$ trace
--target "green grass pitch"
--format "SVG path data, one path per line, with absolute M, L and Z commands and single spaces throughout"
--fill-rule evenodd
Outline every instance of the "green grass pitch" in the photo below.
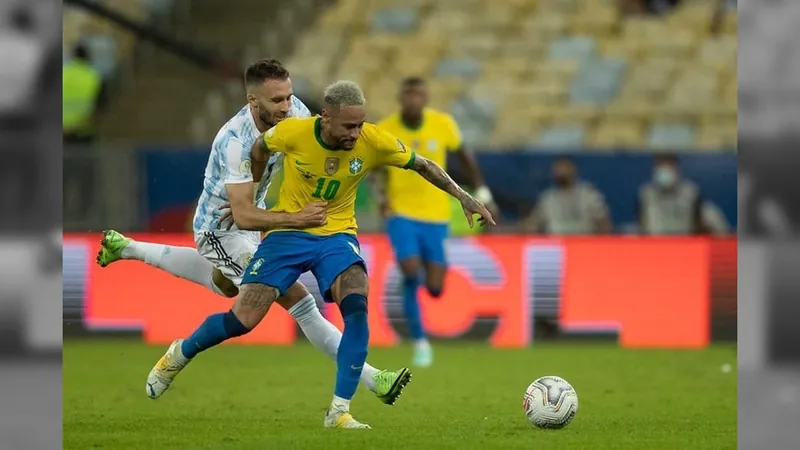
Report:
M 498 350 L 474 343 L 436 345 L 435 367 L 415 371 L 412 381 L 394 408 L 381 404 L 368 390 L 360 388 L 351 408 L 356 418 L 372 425 L 372 430 L 323 430 L 321 421 L 332 394 L 336 366 L 307 343 L 288 348 L 225 346 L 203 353 L 183 372 L 162 399 L 148 400 L 144 388 L 147 372 L 166 349 L 128 340 L 68 341 L 64 345 L 63 373 L 64 449 L 254 449 L 517 449 L 705 449 L 736 449 L 736 374 L 721 371 L 723 364 L 736 366 L 734 346 L 717 346 L 701 351 L 624 350 L 610 344 L 538 344 L 526 350 Z M 562 430 L 536 430 L 528 424 L 522 411 L 522 397 L 528 384 L 541 375 L 560 375 L 572 383 L 579 395 L 580 407 L 573 424 Z M 380 368 L 397 368 L 409 362 L 409 347 L 371 349 L 369 362 Z

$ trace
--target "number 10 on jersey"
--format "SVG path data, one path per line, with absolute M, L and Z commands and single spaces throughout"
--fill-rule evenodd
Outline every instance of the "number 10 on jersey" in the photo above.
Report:
M 322 177 L 318 178 L 315 191 L 312 193 L 312 197 L 316 198 L 320 198 L 328 201 L 332 200 L 336 195 L 339 189 L 341 182 L 335 179 L 329 179 Z

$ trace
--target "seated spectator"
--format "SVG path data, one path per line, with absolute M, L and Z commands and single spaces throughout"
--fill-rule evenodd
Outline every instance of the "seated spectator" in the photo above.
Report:
M 541 195 L 538 203 L 531 215 L 526 219 L 524 227 L 527 231 L 540 232 L 557 235 L 588 235 L 606 233 L 610 233 L 612 228 L 607 206 L 602 194 L 589 183 L 579 180 L 577 170 L 572 159 L 565 157 L 560 157 L 553 164 L 553 174 L 555 186 L 548 189 Z
M 703 199 L 697 186 L 692 182 L 681 177 L 678 159 L 673 155 L 660 155 L 654 159 L 653 181 L 641 187 L 637 205 L 640 233 L 648 235 L 682 235 L 711 233 L 722 234 L 728 232 L 728 225 L 715 205 Z

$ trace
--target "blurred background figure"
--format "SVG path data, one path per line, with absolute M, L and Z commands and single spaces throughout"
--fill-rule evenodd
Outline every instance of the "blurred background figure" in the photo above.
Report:
M 694 183 L 681 177 L 678 159 L 673 155 L 661 155 L 654 159 L 653 180 L 640 188 L 638 208 L 641 233 L 651 235 L 679 235 L 712 233 L 723 234 L 729 231 L 725 217 L 713 203 L 704 199 Z
M 553 181 L 555 185 L 545 191 L 540 197 L 538 204 L 527 221 L 526 228 L 531 231 L 549 234 L 562 235 L 575 234 L 580 235 L 603 234 L 612 232 L 612 226 L 605 201 L 602 194 L 590 184 L 579 179 L 576 167 L 572 160 L 566 157 L 559 157 L 553 164 Z
M 62 74 L 63 86 L 62 96 L 63 100 L 63 109 L 62 124 L 65 144 L 93 143 L 95 136 L 95 117 L 101 103 L 103 88 L 103 81 L 101 73 L 92 66 L 89 50 L 84 44 L 78 44 L 74 50 L 71 60 L 65 63 Z

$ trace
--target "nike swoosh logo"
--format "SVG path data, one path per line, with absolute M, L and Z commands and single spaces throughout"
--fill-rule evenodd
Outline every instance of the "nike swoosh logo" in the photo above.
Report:
M 362 370 L 363 368 L 363 366 L 355 367 L 357 366 L 351 365 L 351 369 L 354 370 Z
M 298 166 L 306 166 L 310 165 L 310 163 L 306 163 L 298 161 L 295 161 L 295 164 Z

